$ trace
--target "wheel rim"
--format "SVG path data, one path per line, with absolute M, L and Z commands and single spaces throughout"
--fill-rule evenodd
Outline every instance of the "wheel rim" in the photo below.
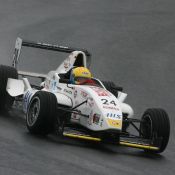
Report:
M 144 116 L 143 119 L 143 124 L 142 122 L 141 126 L 140 130 L 141 128 L 141 133 L 142 133 L 144 138 L 149 139 L 151 139 L 153 135 L 153 131 L 152 122 L 150 115 L 149 116 L 148 114 Z
M 39 115 L 40 109 L 40 99 L 38 97 L 34 97 L 36 98 L 33 98 L 29 106 L 27 117 L 27 122 L 29 126 L 31 126 L 36 122 Z

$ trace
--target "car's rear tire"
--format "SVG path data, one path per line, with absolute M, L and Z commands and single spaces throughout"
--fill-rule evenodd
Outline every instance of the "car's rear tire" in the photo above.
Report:
M 38 135 L 44 135 L 42 136 L 49 134 L 54 128 L 54 124 L 57 107 L 57 100 L 55 95 L 51 93 L 43 91 L 38 91 L 32 98 L 28 107 L 28 109 L 26 117 L 26 124 L 28 129 L 30 133 Z
M 9 95 L 6 90 L 6 89 L 8 78 L 18 79 L 18 74 L 16 69 L 12 67 L 3 65 L 0 65 L 0 112 L 6 112 L 10 109 L 13 104 L 14 100 L 14 98 Z
M 116 97 L 118 97 L 118 91 L 122 91 L 124 89 L 121 87 L 116 86 L 114 82 L 110 81 L 102 81 L 102 82 L 106 89 L 110 92 Z
M 155 146 L 159 146 L 159 150 L 152 150 L 148 152 L 155 153 L 160 153 L 164 151 L 167 145 L 169 140 L 170 130 L 170 123 L 168 115 L 165 110 L 161 109 L 154 108 L 152 109 L 147 109 L 143 114 L 140 126 L 140 130 L 142 134 L 145 139 L 148 139 L 153 141 L 153 144 L 156 140 Z M 145 151 L 147 151 L 146 149 Z

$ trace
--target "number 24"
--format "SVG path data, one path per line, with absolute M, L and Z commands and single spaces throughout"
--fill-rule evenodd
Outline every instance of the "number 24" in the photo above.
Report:
M 115 106 L 117 106 L 114 100 L 110 101 L 106 99 L 101 99 L 101 101 L 102 101 L 104 105 L 108 105 L 113 104 Z

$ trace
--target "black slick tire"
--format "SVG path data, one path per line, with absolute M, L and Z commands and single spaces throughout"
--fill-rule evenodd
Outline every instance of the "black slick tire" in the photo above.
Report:
M 168 115 L 165 110 L 157 108 L 153 108 L 151 109 L 147 109 L 144 113 L 142 117 L 142 121 L 140 125 L 140 130 L 144 138 L 147 139 L 154 141 L 159 140 L 161 141 L 156 142 L 156 145 L 154 145 L 159 147 L 159 150 L 152 151 L 154 150 L 152 150 L 148 152 L 155 153 L 160 153 L 164 151 L 168 143 L 170 134 L 170 123 Z M 147 151 L 146 149 L 145 151 Z
M 27 113 L 26 118 L 26 124 L 28 129 L 30 133 L 37 135 L 42 135 L 44 136 L 50 133 L 54 128 L 54 124 L 57 107 L 57 100 L 55 95 L 49 92 L 42 91 L 38 91 L 32 98 L 29 104 Z
M 6 89 L 8 78 L 18 79 L 18 74 L 16 69 L 12 67 L 3 65 L 0 65 L 0 112 L 6 112 L 10 109 L 13 104 L 14 100 L 14 98 L 9 95 L 6 90 Z

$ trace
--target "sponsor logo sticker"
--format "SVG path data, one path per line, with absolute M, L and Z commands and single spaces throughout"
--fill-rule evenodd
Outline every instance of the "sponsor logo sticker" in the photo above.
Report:
M 98 124 L 99 124 L 100 118 L 101 115 L 96 113 L 93 115 L 93 123 Z
M 74 98 L 78 97 L 77 96 L 77 90 L 75 90 L 74 93 Z
M 69 93 L 67 94 L 72 94 L 72 91 L 65 89 L 64 88 L 64 92 Z
M 120 114 L 111 113 L 107 113 L 107 117 L 110 118 L 117 119 L 121 119 L 122 117 L 122 115 Z
M 111 96 L 111 95 L 107 90 L 97 87 L 91 87 L 97 94 L 99 96 Z
M 66 71 L 71 65 L 70 60 L 70 58 L 67 58 L 64 62 L 64 67 Z
M 113 127 L 121 129 L 122 125 L 122 121 L 120 120 L 107 119 L 109 125 Z
M 93 107 L 95 103 L 94 102 L 93 98 L 91 97 L 89 97 L 87 101 L 87 104 L 91 107 Z
M 32 97 L 36 91 L 28 91 L 24 94 L 23 101 L 23 109 L 25 113 L 27 112 L 28 108 L 28 106 Z
M 81 91 L 81 95 L 83 98 L 87 98 L 87 94 L 88 95 L 86 92 L 82 91 Z
M 119 108 L 111 106 L 103 106 L 104 109 L 114 110 L 119 111 Z

